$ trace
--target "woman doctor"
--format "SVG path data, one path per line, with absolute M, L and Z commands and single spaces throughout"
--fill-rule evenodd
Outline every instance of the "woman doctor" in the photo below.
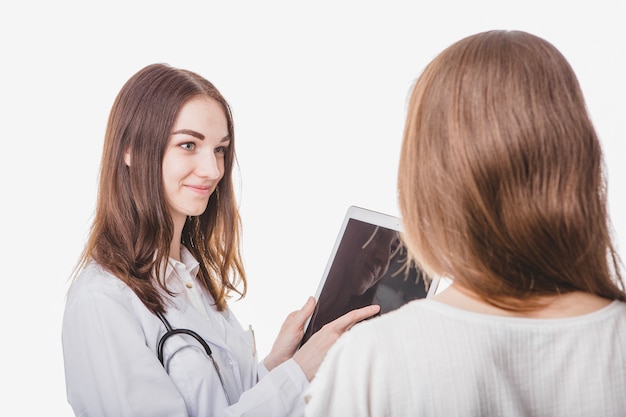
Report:
M 245 331 L 226 305 L 233 292 L 245 296 L 246 280 L 240 252 L 240 222 L 231 174 L 235 158 L 233 122 L 229 106 L 218 90 L 207 80 L 194 73 L 162 64 L 145 67 L 128 80 L 116 98 L 109 117 L 102 156 L 97 205 L 92 227 L 67 297 L 62 333 L 67 398 L 77 416 L 298 416 L 303 414 L 303 393 L 331 344 L 353 324 L 378 312 L 377 305 L 349 312 L 318 332 L 298 350 L 305 323 L 315 308 L 313 299 L 287 317 L 269 355 L 259 364 L 251 332 Z

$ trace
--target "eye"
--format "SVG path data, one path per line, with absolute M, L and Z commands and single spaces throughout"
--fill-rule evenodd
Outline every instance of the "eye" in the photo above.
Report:
M 215 149 L 215 153 L 222 154 L 226 154 L 228 147 L 226 146 L 220 146 Z
M 195 149 L 195 143 L 191 142 L 186 142 L 179 145 L 179 146 L 184 149 L 190 151 Z

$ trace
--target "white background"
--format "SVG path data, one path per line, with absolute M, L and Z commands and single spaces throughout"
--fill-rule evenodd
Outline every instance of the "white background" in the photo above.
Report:
M 488 29 L 520 29 L 549 39 L 568 58 L 578 75 L 607 157 L 610 205 L 617 238 L 626 239 L 624 153 L 626 102 L 626 8 L 622 0 L 570 1 L 389 1 L 248 1 L 128 1 L 77 2 L 62 1 L 3 2 L 0 11 L 1 76 L 0 81 L 0 133 L 3 139 L 0 154 L 2 210 L 0 233 L 2 237 L 1 367 L 0 415 L 72 415 L 65 396 L 60 330 L 67 280 L 84 243 L 95 202 L 98 165 L 108 111 L 120 87 L 133 73 L 149 63 L 162 62 L 196 71 L 216 84 L 233 107 L 240 166 L 238 192 L 244 228 L 244 255 L 249 277 L 249 295 L 242 301 L 231 303 L 242 324 L 255 326 L 260 354 L 268 352 L 284 317 L 314 293 L 347 206 L 353 204 L 397 215 L 395 196 L 396 169 L 407 96 L 412 81 L 438 52 L 459 38 Z

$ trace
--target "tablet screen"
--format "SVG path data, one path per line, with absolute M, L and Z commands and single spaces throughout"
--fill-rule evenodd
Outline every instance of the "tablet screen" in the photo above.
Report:
M 394 217 L 368 211 L 364 217 L 352 212 L 356 209 L 351 207 L 343 224 L 323 278 L 318 289 L 316 309 L 306 328 L 302 344 L 324 325 L 353 309 L 376 303 L 381 306 L 381 315 L 391 311 L 412 300 L 427 297 L 430 287 L 430 280 L 412 263 L 408 262 L 406 249 L 400 239 L 399 224 Z

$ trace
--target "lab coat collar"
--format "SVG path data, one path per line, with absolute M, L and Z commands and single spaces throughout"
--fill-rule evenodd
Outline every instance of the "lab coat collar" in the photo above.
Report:
M 173 296 L 166 295 L 169 305 L 165 314 L 166 318 L 174 328 L 187 328 L 193 330 L 213 345 L 229 350 L 221 338 L 201 314 L 194 309 L 189 302 L 185 293 L 184 283 L 176 271 L 175 266 L 178 263 L 182 263 L 195 280 L 199 267 L 199 263 L 184 245 L 181 249 L 181 262 L 169 257 L 169 259 L 166 267 L 165 280 L 168 290 L 172 291 L 176 294 Z M 210 304 L 214 303 L 213 298 L 203 290 L 201 295 L 205 303 Z M 228 309 L 223 313 L 214 312 L 214 314 L 223 314 L 226 319 L 230 321 L 230 312 Z
M 182 263 L 192 276 L 195 278 L 199 269 L 199 263 L 185 246 L 181 246 L 181 262 L 175 259 L 170 257 L 167 264 L 165 274 L 165 282 L 168 288 L 168 289 L 182 289 L 182 282 L 180 282 L 180 278 L 175 271 L 175 264 Z M 180 284 L 180 288 L 178 284 L 177 280 Z

